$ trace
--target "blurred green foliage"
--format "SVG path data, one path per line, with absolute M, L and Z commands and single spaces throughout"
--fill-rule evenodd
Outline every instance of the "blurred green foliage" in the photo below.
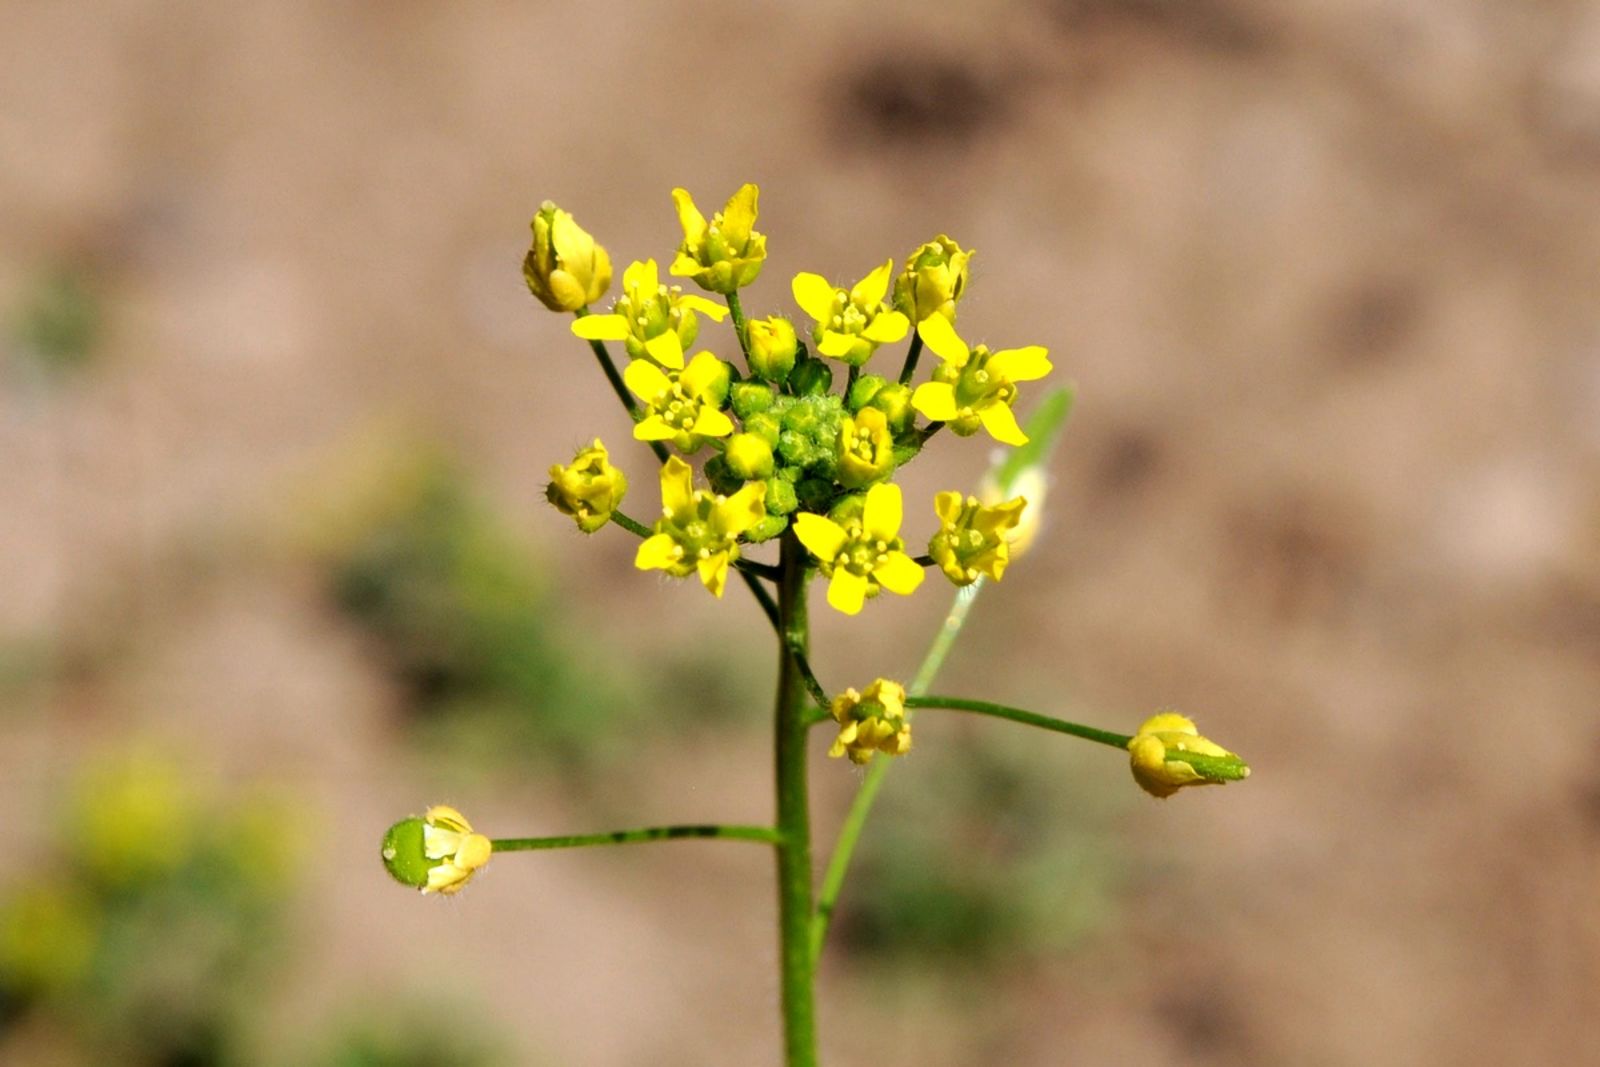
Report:
M 420 1002 L 407 1006 L 395 1005 L 375 1006 L 343 1023 L 336 1037 L 313 1062 L 320 1067 L 504 1067 L 524 1061 L 512 1058 L 497 1034 L 474 1022 L 477 1013 L 473 1007 Z
M 7 332 L 15 350 L 49 373 L 66 373 L 85 367 L 93 360 L 103 329 L 103 306 L 97 290 L 84 270 L 64 266 L 40 273 L 8 317 Z
M 283 902 L 292 864 L 287 818 L 263 800 L 222 811 L 209 809 L 172 763 L 137 754 L 86 772 L 73 795 L 53 854 L 22 868 L 0 893 L 0 1061 L 8 1044 L 24 1033 L 31 1056 L 51 1048 L 51 1062 L 141 1065 L 194 1065 L 243 1063 L 252 993 L 281 942 Z
M 842 947 L 861 962 L 903 970 L 937 962 L 940 974 L 1016 961 L 1021 957 L 1047 954 L 1076 946 L 1114 917 L 1115 900 L 1126 869 L 1125 856 L 1110 829 L 1112 813 L 1089 786 L 1076 785 L 1062 762 L 1072 756 L 1008 732 L 976 730 L 959 739 L 945 726 L 938 743 L 916 747 L 906 767 L 884 791 L 879 810 L 858 854 L 859 869 L 841 900 L 834 930 Z M 929 714 L 918 719 L 918 729 L 927 730 Z

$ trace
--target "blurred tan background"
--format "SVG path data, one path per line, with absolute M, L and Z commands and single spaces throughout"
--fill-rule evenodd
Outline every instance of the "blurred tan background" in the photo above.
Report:
M 777 1062 L 771 862 L 761 850 L 714 842 L 501 858 L 458 900 L 420 900 L 386 881 L 375 859 L 383 826 L 432 802 L 453 802 L 493 835 L 557 833 L 660 821 L 765 820 L 771 644 L 737 587 L 724 603 L 633 571 L 622 534 L 583 538 L 541 502 L 545 467 L 598 433 L 630 464 L 640 501 L 656 491 L 588 352 L 529 296 L 518 273 L 530 216 L 546 196 L 574 212 L 618 262 L 671 255 L 676 183 L 710 204 L 757 180 L 771 258 L 746 308 L 791 313 L 787 278 L 802 269 L 849 280 L 943 230 L 978 251 L 963 333 L 996 344 L 1045 343 L 1080 400 L 1055 462 L 1044 544 L 985 595 L 941 685 L 1128 730 L 1156 706 L 1179 706 L 1256 768 L 1248 784 L 1150 801 L 1115 754 L 994 724 L 928 716 L 872 827 L 822 972 L 827 1061 L 838 1065 L 1579 1063 L 1600 1039 L 1600 788 L 1592 771 L 1600 721 L 1600 4 L 1578 0 L 1041 0 L 969 4 L 10 3 L 0 4 L 0 822 L 0 1063 L 750 1066 Z M 947 601 L 934 582 L 919 597 L 820 622 L 816 663 L 830 687 L 911 672 Z M 910 498 L 974 480 L 989 458 L 981 443 L 941 439 L 908 475 Z M 819 731 L 813 807 L 824 849 L 858 776 L 822 755 Z

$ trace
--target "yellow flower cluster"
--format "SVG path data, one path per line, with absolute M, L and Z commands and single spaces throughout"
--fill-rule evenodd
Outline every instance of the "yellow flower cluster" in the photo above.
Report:
M 610 256 L 566 212 L 547 202 L 534 219 L 534 243 L 525 264 L 530 289 L 547 307 L 576 313 L 571 332 L 590 342 L 633 417 L 632 436 L 658 449 L 664 515 L 649 528 L 619 513 L 627 481 L 598 440 L 567 465 L 553 466 L 546 496 L 588 533 L 614 521 L 644 537 L 635 565 L 681 577 L 695 574 L 718 597 L 745 546 L 780 536 L 797 538 L 828 585 L 828 603 L 850 615 L 883 590 L 907 596 L 921 585 L 926 567 L 936 567 L 956 585 L 1004 575 L 1026 503 L 1021 497 L 983 503 L 956 491 L 939 493 L 932 507 L 938 523 L 925 556 L 915 558 L 904 549 L 902 492 L 893 479 L 943 425 L 964 437 L 981 430 L 1009 446 L 1028 442 L 1013 412 L 1020 384 L 1040 379 L 1052 369 L 1044 347 L 997 350 L 968 345 L 955 330 L 958 305 L 968 289 L 972 253 L 943 233 L 912 251 L 897 273 L 891 257 L 846 287 L 810 271 L 792 275 L 791 296 L 812 323 L 803 333 L 781 314 L 745 319 L 737 293 L 758 279 L 767 256 L 766 236 L 757 230 L 759 189 L 746 183 L 709 219 L 681 187 L 671 193 L 683 236 L 670 261 L 670 274 L 693 282 L 706 296 L 663 283 L 655 259 L 636 260 L 622 274 L 622 291 L 608 310 L 590 308 L 610 284 Z M 912 337 L 899 378 L 865 372 L 882 347 Z M 732 343 L 706 345 L 702 324 L 732 315 Z M 912 381 L 923 345 L 938 359 L 927 381 Z M 611 365 L 606 342 L 619 342 L 628 361 L 619 371 Z M 696 490 L 692 456 L 711 452 L 699 467 L 707 487 Z M 754 562 L 743 566 L 758 576 L 771 566 Z M 836 389 L 833 368 L 843 365 L 845 382 Z

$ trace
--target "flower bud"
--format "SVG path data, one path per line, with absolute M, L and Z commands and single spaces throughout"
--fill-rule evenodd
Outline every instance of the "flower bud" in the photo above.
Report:
M 733 384 L 730 394 L 730 403 L 735 414 L 743 421 L 747 421 L 754 416 L 772 409 L 776 396 L 771 387 L 758 381 L 744 381 Z
M 942 314 L 953 323 L 955 315 L 955 304 L 961 297 L 967 284 L 972 251 L 964 251 L 951 239 L 941 234 L 912 253 L 895 283 L 894 306 L 916 324 L 934 314 Z
M 724 456 L 728 469 L 739 478 L 746 480 L 763 480 L 770 477 L 774 470 L 774 455 L 772 447 L 761 437 L 753 433 L 743 432 L 734 435 L 729 439 Z
M 852 413 L 857 412 L 868 405 L 875 395 L 887 385 L 886 379 L 881 376 L 873 374 L 863 374 L 850 386 L 846 399 L 846 408 Z
M 831 716 L 840 724 L 840 730 L 829 752 L 830 757 L 846 755 L 856 764 L 867 764 L 878 751 L 891 756 L 903 755 L 911 746 L 911 730 L 906 718 L 904 686 L 879 677 L 861 693 L 852 688 L 834 698 L 830 707 Z
M 754 375 L 771 382 L 783 382 L 794 366 L 798 350 L 798 338 L 792 323 L 778 315 L 764 319 L 752 320 L 747 323 L 750 368 Z
M 905 434 L 914 424 L 915 411 L 912 405 L 913 390 L 909 386 L 891 382 L 877 391 L 868 403 L 870 407 L 881 411 L 886 415 L 890 431 L 897 436 Z
M 831 368 L 822 360 L 806 357 L 797 361 L 788 378 L 789 387 L 796 395 L 803 396 L 821 395 L 828 392 L 831 387 L 833 375 Z
M 549 310 L 573 312 L 598 300 L 609 288 L 612 271 L 608 253 L 589 234 L 576 224 L 572 215 L 546 200 L 532 222 L 533 243 L 524 260 L 524 275 L 530 290 Z
M 427 893 L 450 895 L 460 891 L 477 871 L 488 863 L 493 845 L 486 836 L 474 832 L 461 812 L 447 806 L 434 806 L 421 818 L 404 819 L 390 827 L 384 838 L 381 853 L 386 870 L 400 883 Z
M 561 512 L 573 518 L 584 533 L 593 533 L 606 525 L 622 501 L 627 489 L 627 480 L 622 471 L 610 464 L 607 451 L 598 437 L 592 445 L 579 451 L 570 466 L 555 465 L 550 468 L 551 480 L 546 489 L 547 500 Z
M 1244 779 L 1249 776 L 1250 769 L 1239 757 L 1200 735 L 1192 720 L 1173 712 L 1162 712 L 1146 720 L 1128 744 L 1132 773 L 1137 783 L 1147 792 L 1159 798 L 1166 798 L 1185 786 L 1215 784 Z

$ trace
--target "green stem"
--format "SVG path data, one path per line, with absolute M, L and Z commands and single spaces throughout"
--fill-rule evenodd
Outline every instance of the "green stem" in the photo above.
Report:
M 1008 706 L 986 701 L 930 695 L 907 697 L 906 708 L 956 710 L 1003 719 L 1077 737 L 1119 749 L 1125 749 L 1133 737 Z
M 641 523 L 618 511 L 613 510 L 610 516 L 611 522 L 641 538 L 647 538 L 653 535 L 653 531 Z
M 750 355 L 747 324 L 737 292 L 729 292 L 727 296 L 727 304 L 729 308 L 738 341 L 746 362 L 747 369 L 750 369 Z
M 783 839 L 776 829 L 760 826 L 702 824 L 660 826 L 589 834 L 528 838 L 492 838 L 494 852 L 530 851 L 604 845 L 613 845 L 696 838 L 715 838 L 752 841 L 777 845 Z
M 848 872 L 855 850 L 884 780 L 893 764 L 889 759 L 877 759 L 869 767 L 842 824 L 819 891 L 811 932 L 811 948 L 814 957 L 820 956 L 832 914 Z M 911 684 L 910 693 L 921 693 L 931 684 L 954 645 L 984 584 L 981 577 L 970 585 L 958 590 L 946 619 L 927 652 Z
M 906 359 L 898 379 L 900 385 L 907 385 L 914 375 L 923 345 L 922 339 L 913 324 L 912 337 Z
M 598 340 L 589 340 L 588 343 L 593 351 L 608 381 L 634 423 L 639 421 L 640 415 L 637 403 L 623 381 L 603 342 Z M 660 462 L 665 463 L 668 457 L 668 453 L 664 445 L 658 441 L 647 442 Z M 577 318 L 583 318 L 590 314 L 588 307 L 582 307 L 574 313 Z
M 782 579 L 779 587 L 780 665 L 775 705 L 775 772 L 777 827 L 782 839 L 776 848 L 779 914 L 781 991 L 787 1067 L 815 1067 L 817 1062 L 814 999 L 814 957 L 810 937 L 813 909 L 807 770 L 806 686 L 800 663 L 809 643 L 806 601 L 807 556 L 806 551 L 790 529 L 782 534 L 780 557 Z

